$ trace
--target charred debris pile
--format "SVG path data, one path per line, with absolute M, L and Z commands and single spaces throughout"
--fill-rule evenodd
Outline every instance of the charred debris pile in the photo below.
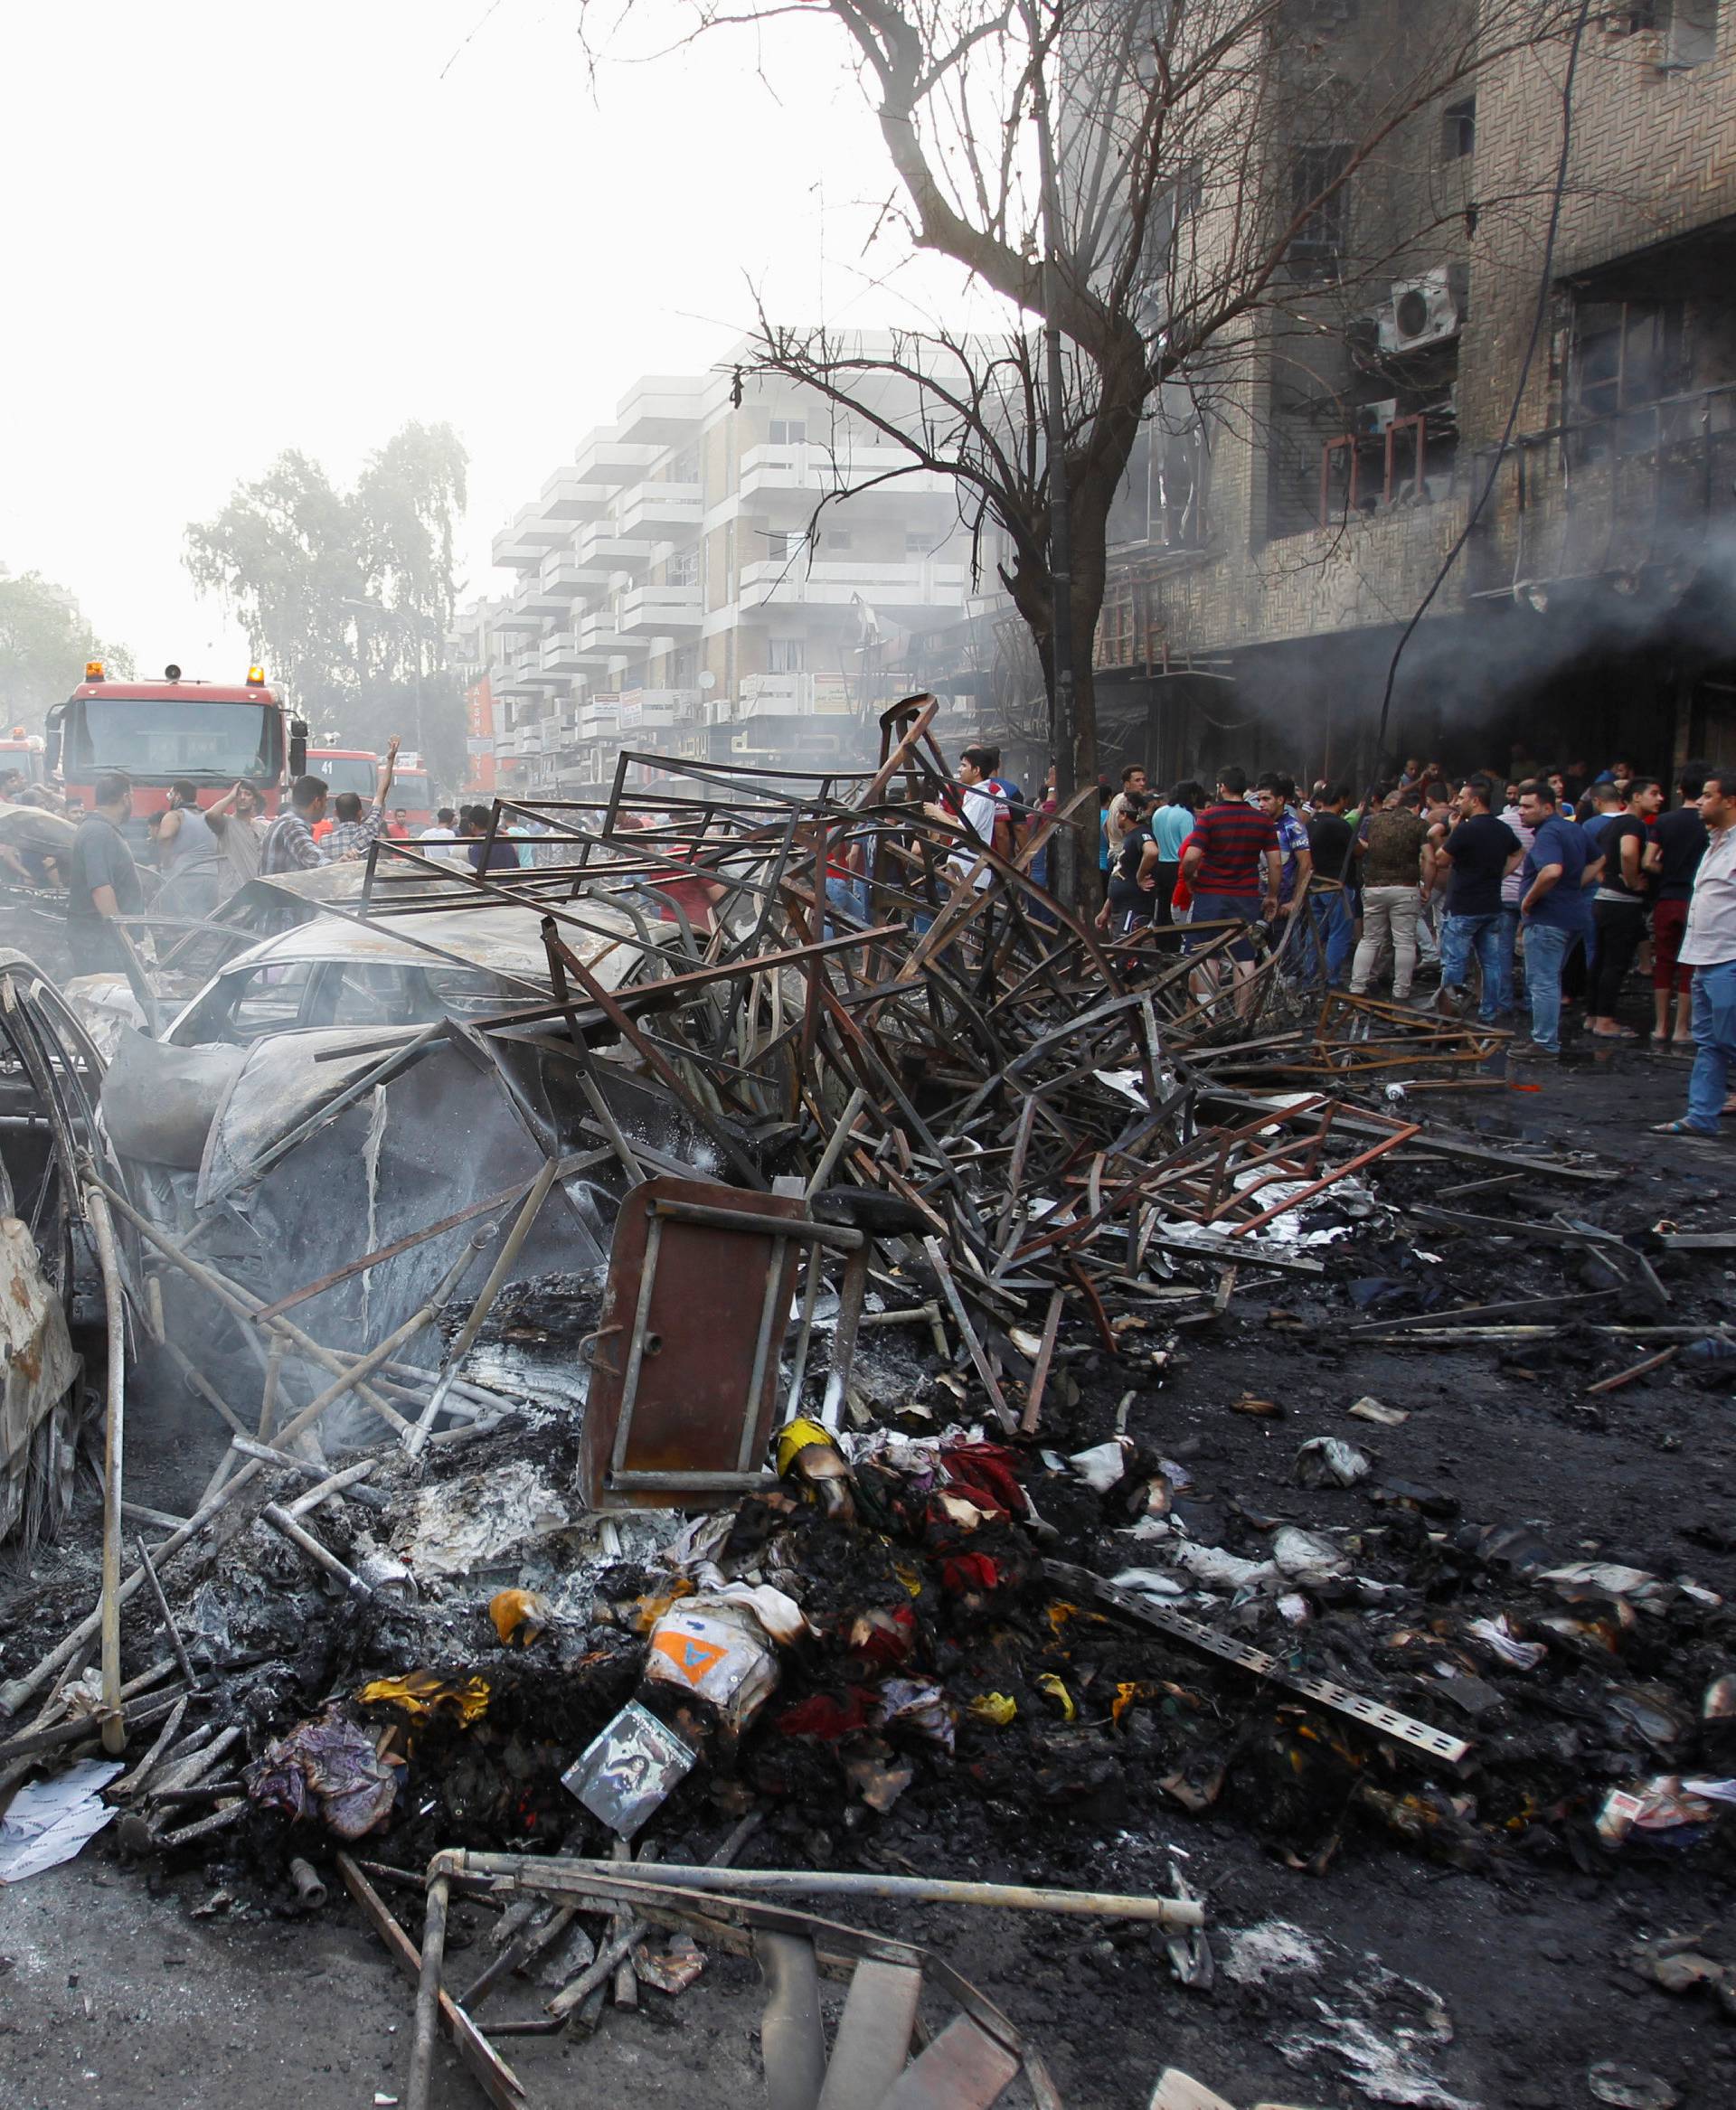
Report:
M 1156 1436 L 1161 1395 L 1203 1343 L 1238 1331 L 1269 1353 L 1271 1380 L 1222 1410 L 1278 1421 L 1295 1357 L 1494 1341 L 1515 1361 L 1567 1358 L 1588 1418 L 1661 1357 L 1726 1386 L 1730 1338 L 1701 1258 L 1722 1235 L 1618 1224 L 1597 1164 L 1519 1155 L 1415 1115 L 1431 1087 L 1478 1079 L 1500 1036 L 1317 992 L 1296 929 L 1232 1004 L 1159 937 L 1109 950 L 1029 878 L 1061 815 L 1003 855 L 958 846 L 929 699 L 889 713 L 873 779 L 751 778 L 693 766 L 699 796 L 607 803 L 533 808 L 542 862 L 476 876 L 392 844 L 318 900 L 314 928 L 498 970 L 503 994 L 417 1020 L 311 1028 L 203 1047 L 123 1027 L 104 1055 L 80 1007 L 15 956 L 0 978 L 15 1306 L 5 1400 L 7 1529 L 52 1526 L 81 1419 L 103 1466 L 103 1574 L 83 1617 L 38 1604 L 4 1635 L 0 1796 L 80 1838 L 103 1825 L 144 1866 L 203 1864 L 225 1898 L 314 1910 L 341 1879 L 420 1986 L 411 2103 L 442 2027 L 495 2102 L 525 2099 L 487 2039 L 592 2022 L 609 1991 L 678 1992 L 713 1946 L 751 1948 L 809 2058 L 807 1977 L 852 1971 L 864 2041 L 920 2047 L 913 1987 L 940 1988 L 958 2011 L 920 2058 L 964 2056 L 985 2104 L 1022 2068 L 1039 2101 L 1053 2087 L 1007 2019 L 931 1955 L 807 1912 L 907 1897 L 1156 1922 L 1184 1981 L 1210 1969 L 1197 1900 L 954 1883 L 946 1853 L 1051 1879 L 1094 1830 L 1229 1813 L 1292 1865 L 1324 1870 L 1357 1828 L 1475 1871 L 1515 1856 L 1590 1869 L 1659 1839 L 1724 1852 L 1736 1771 L 1736 1636 L 1722 1597 L 1690 1574 L 1597 1558 L 1383 1469 L 1382 1443 L 1405 1414 L 1370 1398 L 1273 1431 L 1293 1456 L 1281 1504 Z M 181 1515 L 128 1500 L 128 1389 L 203 1417 L 216 1463 Z M 502 1908 L 467 1987 L 441 1964 L 452 1897 Z M 540 976 L 467 935 L 467 917 L 533 934 Z M 176 932 L 131 993 L 148 1024 L 167 1014 Z M 99 1324 L 81 1388 L 60 1308 L 79 1295 Z

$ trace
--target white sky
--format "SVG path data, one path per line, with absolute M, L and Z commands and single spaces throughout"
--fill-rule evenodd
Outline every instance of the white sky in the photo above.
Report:
M 703 370 L 751 319 L 750 279 L 778 316 L 871 325 L 907 315 L 899 294 L 873 282 L 902 257 L 901 233 L 862 248 L 889 173 L 835 25 L 822 10 L 769 25 L 762 81 L 748 33 L 724 33 L 673 59 L 608 67 L 592 92 L 574 29 L 575 0 L 303 0 L 287 8 L 216 0 L 83 0 L 0 10 L 0 193 L 7 201 L 8 322 L 0 346 L 0 562 L 42 571 L 76 593 L 99 632 L 133 646 L 143 672 L 175 658 L 193 674 L 233 674 L 246 652 L 213 602 L 197 600 L 180 562 L 183 531 L 288 446 L 313 454 L 341 484 L 405 419 L 450 419 L 471 449 L 471 502 L 460 571 L 473 591 L 492 589 L 488 540 L 641 373 Z M 927 261 L 899 278 L 910 295 L 949 283 Z

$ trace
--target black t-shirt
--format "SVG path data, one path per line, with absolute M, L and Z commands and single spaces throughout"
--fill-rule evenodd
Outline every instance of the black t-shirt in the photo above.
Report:
M 1307 824 L 1315 875 L 1317 879 L 1338 882 L 1349 865 L 1348 881 L 1354 881 L 1354 864 L 1350 856 L 1354 832 L 1344 816 L 1328 811 L 1314 815 Z
M 1461 821 L 1452 829 L 1442 847 L 1452 862 L 1446 900 L 1448 913 L 1464 916 L 1495 914 L 1501 909 L 1501 885 L 1507 860 L 1521 847 L 1518 838 L 1504 821 L 1486 813 Z
M 1694 877 L 1708 842 L 1708 834 L 1696 805 L 1688 805 L 1660 815 L 1655 824 L 1655 838 L 1662 855 L 1657 898 L 1661 900 L 1687 900 L 1691 896 Z
M 1137 880 L 1145 850 L 1154 840 L 1149 824 L 1142 823 L 1127 832 L 1112 869 L 1111 893 L 1119 901 L 1129 904 L 1137 899 L 1153 898 L 1137 885 Z
M 1597 848 L 1605 858 L 1605 867 L 1597 887 L 1597 897 L 1604 900 L 1618 900 L 1628 903 L 1644 900 L 1647 886 L 1641 863 L 1639 886 L 1630 888 L 1623 876 L 1622 846 L 1625 838 L 1637 838 L 1638 860 L 1643 860 L 1647 843 L 1646 823 L 1638 816 L 1629 813 L 1614 815 L 1603 830 Z

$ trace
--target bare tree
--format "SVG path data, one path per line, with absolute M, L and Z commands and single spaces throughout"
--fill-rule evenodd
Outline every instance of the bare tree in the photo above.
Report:
M 935 325 L 872 344 L 821 327 L 797 329 L 760 315 L 759 363 L 827 397 L 848 421 L 904 448 L 910 469 L 941 470 L 956 481 L 966 523 L 997 532 L 1001 578 L 1037 645 L 1053 709 L 1059 636 L 1072 638 L 1072 728 L 1055 755 L 1062 796 L 1098 769 L 1090 648 L 1104 597 L 1110 516 L 1143 421 L 1165 440 L 1258 412 L 1259 377 L 1299 363 L 1370 285 L 1468 204 L 1461 190 L 1429 180 L 1442 112 L 1470 95 L 1479 73 L 1565 34 L 1577 0 L 682 0 L 691 34 L 737 24 L 829 21 L 844 33 L 897 181 L 884 216 L 902 222 L 916 248 L 950 258 L 1005 306 L 1005 328 L 993 338 Z M 1063 500 L 1071 551 L 1063 607 L 1057 602 L 1057 513 Z M 1175 493 L 1176 532 L 1199 532 L 1199 491 Z M 1061 354 L 1045 356 L 1044 323 Z

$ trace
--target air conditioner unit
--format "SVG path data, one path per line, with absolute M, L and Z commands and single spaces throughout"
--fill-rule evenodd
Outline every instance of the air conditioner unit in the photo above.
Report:
M 1403 353 L 1450 340 L 1461 331 L 1464 320 L 1462 299 L 1454 287 L 1451 268 L 1442 266 L 1412 279 L 1393 282 L 1389 304 L 1378 312 L 1380 346 L 1383 353 Z

